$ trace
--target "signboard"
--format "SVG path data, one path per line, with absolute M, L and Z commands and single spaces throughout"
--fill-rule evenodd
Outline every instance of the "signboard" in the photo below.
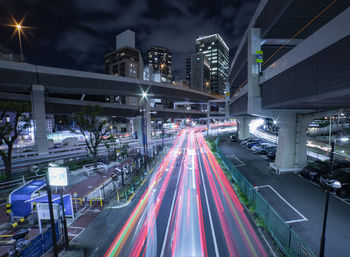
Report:
M 50 220 L 49 204 L 47 203 L 39 203 L 37 204 L 38 218 L 40 220 Z M 58 204 L 53 204 L 53 208 L 54 218 L 55 220 L 59 219 L 60 215 L 61 208 L 60 207 Z
M 257 50 L 256 53 L 256 62 L 259 63 L 263 63 L 263 51 Z
M 48 170 L 49 180 L 50 186 L 66 186 L 68 185 L 67 168 L 65 167 L 49 167 Z

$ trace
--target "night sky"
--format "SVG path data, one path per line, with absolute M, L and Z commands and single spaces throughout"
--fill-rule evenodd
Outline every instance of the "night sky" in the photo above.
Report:
M 234 0 L 228 1 L 218 0 L 214 1 L 194 0 L 164 1 L 154 0 L 64 0 L 0 0 L 0 43 L 19 54 L 18 38 L 16 34 L 11 40 L 13 29 L 5 25 L 11 23 L 11 15 L 18 21 L 25 15 L 24 25 L 34 27 L 27 30 L 27 38 L 23 42 L 23 49 L 25 61 L 36 64 L 87 71 L 104 72 L 104 55 L 115 49 L 115 35 L 127 29 L 132 29 L 136 34 L 136 47 L 141 50 L 145 62 L 146 60 L 146 49 L 153 45 L 161 46 L 169 48 L 173 55 L 173 73 L 178 78 L 184 78 L 185 68 L 185 58 L 195 51 L 195 40 L 198 36 L 216 33 L 220 34 L 229 47 L 231 59 L 254 12 L 259 0 Z

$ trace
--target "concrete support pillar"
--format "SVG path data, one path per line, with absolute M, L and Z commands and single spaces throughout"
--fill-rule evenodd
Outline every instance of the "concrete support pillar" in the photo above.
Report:
M 144 97 L 142 100 L 142 117 L 141 115 L 137 122 L 138 124 L 137 128 L 138 134 L 138 141 L 142 148 L 141 152 L 143 152 L 143 148 L 144 144 L 148 147 L 149 147 L 149 143 L 151 139 L 151 111 L 150 102 L 148 98 Z
M 207 135 L 209 134 L 210 126 L 210 108 L 211 110 L 210 106 L 210 102 L 207 102 Z
M 136 121 L 137 125 L 137 136 L 139 145 L 143 147 L 143 134 L 142 121 L 142 116 L 138 116 L 140 117 L 137 117 Z M 143 148 L 142 148 L 141 152 L 143 152 Z
M 306 130 L 308 126 L 312 119 L 303 117 L 295 113 L 287 113 L 282 115 L 281 115 L 278 121 L 279 131 L 279 135 L 278 144 L 275 162 L 270 164 L 271 167 L 275 169 L 278 173 L 289 172 L 297 172 L 307 165 L 307 158 L 306 135 Z
M 247 116 L 243 116 L 241 117 L 236 117 L 236 119 L 238 122 L 237 126 L 238 136 L 239 140 L 242 140 L 247 138 L 250 137 L 249 128 L 249 124 L 252 119 L 252 117 Z
M 225 118 L 228 119 L 229 117 L 229 110 L 230 94 L 230 86 L 228 82 L 226 82 L 225 85 Z
M 150 103 L 149 98 L 144 98 L 145 114 L 145 130 L 147 134 L 146 135 L 147 141 L 148 143 L 151 139 L 151 107 Z
M 43 85 L 32 84 L 32 88 L 31 97 L 32 110 L 32 114 L 34 126 L 34 133 L 35 145 L 38 155 L 43 155 L 48 154 L 48 144 L 46 130 L 46 121 L 45 100 L 44 91 L 45 89 Z
M 256 51 L 261 51 L 261 35 L 260 28 L 252 28 L 248 36 L 248 58 L 247 56 L 248 64 L 248 80 L 247 84 L 248 90 L 248 114 L 254 114 L 256 115 L 261 113 L 261 90 L 259 84 L 259 66 L 260 64 L 256 62 Z

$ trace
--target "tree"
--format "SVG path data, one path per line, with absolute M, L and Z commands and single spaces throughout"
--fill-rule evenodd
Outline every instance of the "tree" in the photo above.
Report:
M 84 136 L 85 142 L 89 152 L 93 155 L 94 165 L 95 169 L 97 166 L 97 161 L 98 147 L 105 135 L 109 134 L 111 130 L 110 123 L 106 120 L 99 117 L 102 112 L 103 108 L 97 105 L 92 106 L 88 105 L 83 107 L 81 111 L 77 113 L 76 122 L 80 130 L 80 133 Z
M 2 158 L 5 168 L 5 172 L 7 177 L 11 177 L 12 163 L 12 153 L 14 144 L 21 132 L 30 126 L 30 120 L 22 115 L 26 112 L 30 112 L 30 106 L 28 103 L 20 102 L 0 102 L 0 145 L 6 144 L 7 149 L 0 148 L 0 154 Z
M 115 159 L 116 157 L 116 141 L 112 134 L 112 132 L 107 139 L 105 143 L 104 141 L 105 146 L 107 149 L 109 157 L 109 159 Z
M 128 143 L 124 143 L 124 145 L 123 143 L 120 149 L 121 153 L 121 156 L 128 155 L 129 149 L 130 147 Z

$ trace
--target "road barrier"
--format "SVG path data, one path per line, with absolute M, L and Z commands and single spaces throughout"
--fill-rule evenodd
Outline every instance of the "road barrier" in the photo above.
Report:
M 217 137 L 215 141 L 216 152 L 230 173 L 235 183 L 241 192 L 245 195 L 250 206 L 252 206 L 256 215 L 262 220 L 268 231 L 285 255 L 292 257 L 317 257 L 316 251 L 313 251 L 307 243 L 299 237 L 289 224 L 287 224 L 256 189 L 240 172 L 223 153 L 219 146 L 220 137 Z
M 107 165 L 105 165 L 105 164 L 101 162 L 97 162 L 96 166 L 95 168 L 94 164 L 90 164 L 86 165 L 83 166 L 83 171 L 85 175 L 90 176 L 90 173 L 93 172 L 98 171 L 102 169 L 106 172 L 107 172 L 108 168 L 107 169 Z

